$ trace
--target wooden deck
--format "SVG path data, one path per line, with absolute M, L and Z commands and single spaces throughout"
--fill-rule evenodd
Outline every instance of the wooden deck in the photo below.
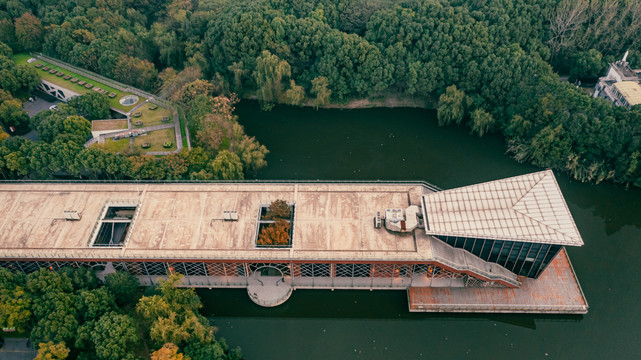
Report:
M 425 287 L 411 287 L 408 291 L 409 312 L 464 312 L 487 313 L 546 313 L 569 314 L 585 314 L 588 310 L 588 305 L 572 267 L 565 249 L 563 248 L 538 279 L 520 278 L 523 285 L 519 288 L 447 288 Z

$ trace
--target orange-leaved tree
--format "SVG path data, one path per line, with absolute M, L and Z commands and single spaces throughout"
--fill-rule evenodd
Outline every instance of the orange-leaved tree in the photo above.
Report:
M 274 223 L 262 229 L 259 235 L 258 242 L 257 240 L 258 245 L 288 245 L 290 236 L 289 235 L 290 227 L 291 227 L 290 223 L 286 221 L 281 219 L 277 219 Z

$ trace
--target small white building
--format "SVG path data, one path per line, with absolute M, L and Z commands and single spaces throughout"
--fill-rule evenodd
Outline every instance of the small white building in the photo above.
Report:
M 607 99 L 617 106 L 626 106 L 628 109 L 635 105 L 641 104 L 641 70 L 632 70 L 627 61 L 628 52 L 626 52 L 623 59 L 610 64 L 608 74 L 604 77 L 599 78 L 593 97 L 599 97 Z

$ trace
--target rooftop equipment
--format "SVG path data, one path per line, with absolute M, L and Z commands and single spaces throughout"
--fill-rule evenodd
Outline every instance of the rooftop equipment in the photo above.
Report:
M 238 221 L 239 219 L 239 217 L 237 211 L 223 211 L 223 220 L 226 221 Z
M 402 209 L 386 209 L 385 214 L 385 228 L 390 231 L 395 232 L 410 232 L 419 226 L 419 219 L 418 217 L 421 211 L 419 207 L 415 205 L 411 205 L 403 211 Z

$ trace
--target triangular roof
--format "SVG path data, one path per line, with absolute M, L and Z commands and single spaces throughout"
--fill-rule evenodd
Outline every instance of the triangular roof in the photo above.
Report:
M 551 170 L 539 172 L 448 190 L 423 195 L 423 213 L 426 220 L 426 233 L 431 235 L 452 236 L 474 238 L 579 246 L 584 244 L 554 176 Z

